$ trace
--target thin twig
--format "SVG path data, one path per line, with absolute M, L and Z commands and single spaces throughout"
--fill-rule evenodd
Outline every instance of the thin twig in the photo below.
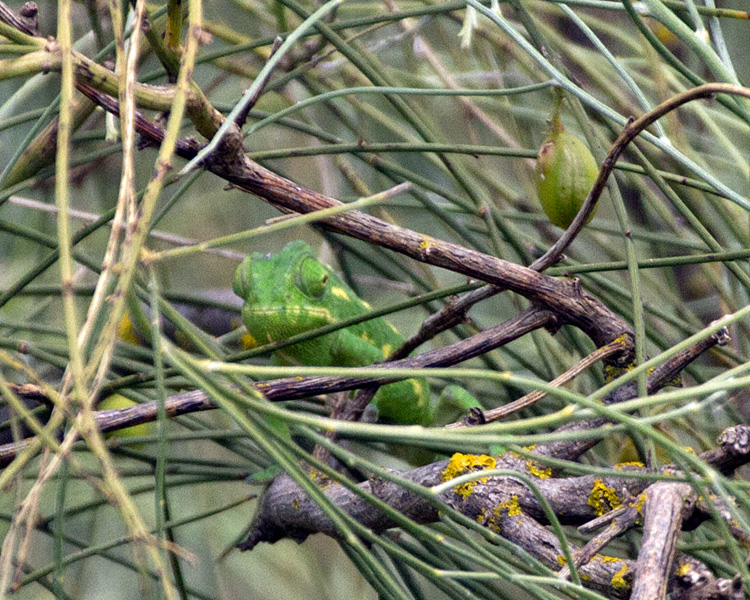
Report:
M 576 569 L 587 563 L 602 550 L 614 539 L 627 531 L 634 526 L 640 517 L 638 510 L 633 502 L 630 502 L 602 516 L 607 517 L 611 525 L 587 542 L 574 556 L 574 565 Z M 570 575 L 570 566 L 565 564 L 557 574 L 558 579 L 567 579 Z M 590 526 L 593 521 L 589 521 L 585 526 Z M 581 530 L 583 526 L 578 529 Z
M 483 412 L 481 419 L 472 417 L 446 426 L 451 429 L 492 422 L 503 419 L 516 412 L 532 405 L 546 396 L 547 392 L 540 390 L 535 390 L 524 396 L 505 405 Z M 597 362 L 607 357 L 622 352 L 623 344 L 622 340 L 616 340 L 597 349 L 549 383 L 550 387 L 560 387 L 571 380 Z
M 263 93 L 268 82 L 274 71 L 273 64 L 272 68 L 259 74 L 260 80 L 258 85 L 254 86 L 255 90 L 253 94 L 249 97 L 235 118 L 235 124 L 241 128 L 244 124 L 250 111 L 257 103 Z M 282 38 L 277 36 L 275 39 L 270 51 L 269 60 L 276 53 L 283 42 Z

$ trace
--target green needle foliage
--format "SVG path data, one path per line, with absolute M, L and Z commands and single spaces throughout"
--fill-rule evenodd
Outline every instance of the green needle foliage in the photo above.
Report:
M 698 495 L 725 503 L 731 520 L 714 511 L 700 527 L 679 536 L 678 549 L 723 577 L 750 582 L 742 543 L 750 538 L 750 488 L 742 474 L 722 475 L 699 458 L 724 430 L 750 420 L 747 365 L 750 358 L 750 96 L 750 67 L 744 58 L 750 23 L 743 1 L 632 0 L 386 0 L 172 0 L 156 5 L 139 2 L 40 2 L 37 17 L 16 0 L 0 7 L 0 456 L 0 597 L 35 598 L 353 598 L 622 598 L 620 580 L 593 587 L 572 557 L 589 539 L 557 513 L 539 485 L 547 468 L 564 477 L 620 478 L 629 484 L 670 480 L 659 468 L 673 463 Z M 561 237 L 537 198 L 536 160 L 553 114 L 599 165 L 629 120 L 705 83 L 731 84 L 736 92 L 687 102 L 642 130 L 616 163 L 592 218 L 546 275 L 579 278 L 583 289 L 628 324 L 634 334 L 633 369 L 614 381 L 595 362 L 562 387 L 549 384 L 597 349 L 580 328 L 538 329 L 510 343 L 440 369 L 382 368 L 385 376 L 428 378 L 434 403 L 446 384 L 457 384 L 477 397 L 486 413 L 539 389 L 546 397 L 499 422 L 471 429 L 390 426 L 366 411 L 362 423 L 327 419 L 342 394 L 315 394 L 270 402 L 259 393 L 283 377 L 373 376 L 373 369 L 278 365 L 286 347 L 384 316 L 408 339 L 430 315 L 483 285 L 456 270 L 429 265 L 430 245 L 442 241 L 528 267 Z M 303 238 L 373 310 L 271 343 L 249 339 L 240 317 L 242 301 L 230 291 L 235 268 L 250 252 L 274 253 Z M 412 467 L 391 449 L 417 446 L 423 465 L 458 453 L 511 456 L 533 467 L 515 476 L 539 501 L 541 520 L 559 545 L 558 565 L 449 503 L 439 492 L 477 484 L 476 473 L 430 488 L 407 476 Z M 338 538 L 312 536 L 299 546 L 287 540 L 239 552 L 268 483 L 281 474 L 292 478 L 329 521 Z M 240 136 L 226 116 L 239 125 L 247 157 L 299 186 L 345 202 L 313 214 L 284 215 L 259 197 L 223 180 L 214 158 Z M 506 291 L 475 305 L 467 318 L 419 346 L 411 357 L 450 345 L 513 318 L 530 305 L 526 298 Z M 368 244 L 325 228 L 357 210 L 420 234 L 424 263 L 379 246 L 380 230 L 361 235 Z M 718 329 L 722 316 L 732 341 L 707 352 L 682 372 L 682 386 L 648 394 L 648 373 Z M 123 404 L 156 406 L 149 425 L 102 435 L 96 403 L 116 393 Z M 374 477 L 407 490 L 436 515 L 429 521 L 401 513 L 357 482 Z M 399 526 L 387 532 L 371 529 L 335 504 L 328 485 L 348 490 Z M 533 446 L 601 436 L 603 440 L 580 461 L 534 457 Z M 642 535 L 637 527 L 600 550 L 613 560 L 637 559 Z M 628 402 L 604 406 L 600 400 L 630 380 L 638 391 Z M 592 415 L 609 420 L 587 430 L 557 430 Z M 652 470 L 615 471 L 614 464 L 647 462 Z M 593 165 L 583 179 L 556 172 L 554 180 L 590 184 Z M 568 579 L 556 578 L 561 565 L 572 565 Z M 498 461 L 492 476 L 513 473 Z M 213 138 L 200 160 L 185 165 Z

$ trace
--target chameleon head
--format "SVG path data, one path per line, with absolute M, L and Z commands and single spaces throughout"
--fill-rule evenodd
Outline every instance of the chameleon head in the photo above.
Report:
M 257 252 L 246 258 L 236 271 L 233 284 L 234 292 L 244 299 L 243 320 L 251 335 L 260 342 L 275 341 L 322 326 L 335 320 L 332 310 L 331 284 L 339 278 L 332 270 L 318 261 L 307 243 L 300 241 L 288 243 L 278 254 L 266 255 Z

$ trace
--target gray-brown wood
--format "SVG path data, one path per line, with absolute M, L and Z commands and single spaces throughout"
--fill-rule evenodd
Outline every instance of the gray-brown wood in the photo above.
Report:
M 635 577 L 630 600 L 662 600 L 666 599 L 669 577 L 673 567 L 673 560 L 677 541 L 684 517 L 691 515 L 697 497 L 693 489 L 688 484 L 659 482 L 650 486 L 645 494 L 646 498 L 643 508 L 644 517 L 643 538 L 637 561 Z

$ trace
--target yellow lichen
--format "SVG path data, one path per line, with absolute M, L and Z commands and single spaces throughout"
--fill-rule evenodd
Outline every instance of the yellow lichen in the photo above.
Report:
M 632 362 L 622 367 L 610 364 L 605 364 L 604 369 L 605 381 L 608 383 L 619 377 L 625 373 L 631 370 L 636 366 L 636 362 Z
M 516 495 L 511 498 L 500 503 L 495 507 L 494 512 L 498 517 L 501 517 L 503 512 L 506 511 L 509 517 L 519 516 L 521 513 L 521 508 Z
M 684 563 L 680 565 L 676 571 L 677 576 L 680 577 L 687 577 L 690 573 L 692 570 L 691 564 L 689 563 Z
M 611 582 L 613 588 L 617 590 L 627 590 L 631 585 L 626 581 L 625 576 L 628 572 L 628 568 L 626 564 L 623 564 L 622 568 L 612 577 Z
M 298 498 L 295 498 L 292 503 L 292 508 L 295 510 L 299 510 L 300 503 Z
M 595 479 L 593 487 L 588 499 L 588 504 L 593 508 L 596 515 L 600 516 L 620 506 L 622 502 L 613 488 L 606 486 L 601 479 Z
M 324 473 L 312 467 L 308 471 L 309 476 L 311 480 L 315 481 L 318 485 L 320 489 L 324 490 L 328 488 L 332 483 L 329 477 Z
M 495 518 L 490 518 L 487 523 L 487 527 L 491 530 L 496 533 L 501 533 L 501 529 L 500 525 Z
M 532 475 L 537 477 L 541 479 L 550 478 L 552 474 L 552 469 L 544 466 L 537 461 L 531 459 L 527 459 L 526 464 L 527 471 Z
M 500 533 L 501 531 L 501 524 L 506 512 L 508 517 L 514 517 L 521 514 L 521 508 L 518 502 L 517 496 L 514 496 L 510 499 L 502 502 L 495 506 L 491 515 L 487 521 L 487 526 L 493 531 Z
M 496 462 L 493 457 L 486 455 L 476 455 L 456 453 L 451 458 L 447 466 L 440 477 L 443 482 L 453 479 L 463 474 L 495 468 Z M 477 483 L 487 481 L 487 477 L 481 478 L 460 484 L 454 487 L 454 492 L 464 498 L 468 497 Z
M 429 248 L 432 244 L 431 239 L 424 237 L 420 243 L 418 248 L 420 252 L 425 250 Z
M 647 498 L 646 493 L 640 493 L 635 504 L 637 512 L 642 515 L 643 507 Z
M 615 557 L 610 556 L 601 554 L 596 554 L 593 560 L 595 559 L 598 560 L 603 563 L 607 563 L 618 562 L 622 560 L 622 559 Z
M 556 561 L 561 565 L 564 566 L 567 564 L 567 560 L 565 557 L 560 555 L 556 557 Z
M 630 467 L 641 468 L 645 468 L 645 464 L 639 461 L 632 461 L 628 462 L 624 462 L 614 465 L 614 470 L 624 470 Z

